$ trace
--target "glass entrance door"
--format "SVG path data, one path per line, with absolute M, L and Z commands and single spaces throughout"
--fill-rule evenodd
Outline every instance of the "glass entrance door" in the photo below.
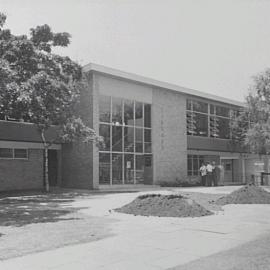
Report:
M 227 182 L 233 182 L 233 160 L 231 159 L 224 159 L 222 160 L 221 161 L 221 165 L 223 166 L 224 172 L 224 180 L 225 184 Z

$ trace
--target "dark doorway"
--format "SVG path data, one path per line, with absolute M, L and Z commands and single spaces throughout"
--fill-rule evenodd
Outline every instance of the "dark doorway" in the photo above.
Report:
M 57 183 L 58 167 L 57 150 L 48 150 L 48 167 L 49 181 L 49 185 L 52 186 L 57 186 Z

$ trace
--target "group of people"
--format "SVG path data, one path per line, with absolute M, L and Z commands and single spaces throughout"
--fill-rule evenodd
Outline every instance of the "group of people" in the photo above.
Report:
M 199 170 L 200 170 L 201 178 L 202 182 L 202 186 L 217 186 L 218 182 L 218 168 L 215 163 L 214 160 L 211 164 L 210 162 L 202 163 L 202 164 Z

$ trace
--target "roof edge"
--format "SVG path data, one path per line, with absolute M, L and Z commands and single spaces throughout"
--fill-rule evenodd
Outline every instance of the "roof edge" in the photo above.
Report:
M 93 63 L 89 63 L 82 68 L 84 72 L 94 71 L 110 75 L 121 78 L 127 79 L 133 81 L 166 89 L 170 90 L 193 96 L 201 97 L 212 100 L 224 103 L 241 107 L 245 106 L 245 103 L 215 95 L 206 93 L 201 91 L 188 88 L 173 84 L 146 77 L 132 73 L 127 72 L 116 69 L 101 65 Z

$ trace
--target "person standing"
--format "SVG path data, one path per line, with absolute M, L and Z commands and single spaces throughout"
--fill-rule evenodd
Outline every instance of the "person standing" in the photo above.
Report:
M 205 164 L 206 163 L 202 163 L 200 169 L 199 169 L 201 176 L 201 180 L 202 186 L 206 186 L 207 171 Z
M 206 171 L 207 171 L 207 175 L 206 179 L 207 178 L 206 180 L 207 184 L 205 185 L 209 186 L 212 186 L 213 172 L 213 168 L 211 164 L 209 163 L 211 162 L 207 162 Z
M 215 163 L 215 161 L 213 161 L 212 164 L 212 180 L 211 187 L 213 182 L 214 187 L 215 186 L 217 186 L 218 174 L 218 169 Z

